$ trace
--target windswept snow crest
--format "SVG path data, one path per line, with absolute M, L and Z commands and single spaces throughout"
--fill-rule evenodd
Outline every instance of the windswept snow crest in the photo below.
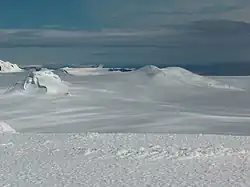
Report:
M 22 81 L 20 81 L 9 87 L 5 92 L 6 93 L 16 92 L 31 93 L 48 93 L 52 94 L 61 93 L 68 93 L 68 86 L 66 82 L 62 81 L 60 77 L 51 71 L 49 70 L 42 70 L 40 71 L 36 71 L 30 72 L 26 78 Z
M 2 121 L 0 121 L 0 133 L 16 133 L 16 132 L 11 126 L 6 123 Z
M 108 69 L 106 68 L 99 67 L 95 68 L 91 67 L 87 68 L 89 67 L 79 68 L 72 68 L 67 67 L 59 69 L 65 74 L 79 76 L 97 75 L 107 74 L 108 73 Z
M 177 86 L 182 85 L 188 85 L 202 87 L 208 87 L 225 89 L 240 90 L 242 91 L 243 89 L 224 84 L 218 81 L 212 79 L 208 77 L 201 76 L 197 74 L 191 72 L 183 68 L 177 67 L 173 67 L 163 68 L 161 69 L 153 65 L 147 65 L 137 70 L 136 72 L 138 72 L 146 74 L 147 76 L 154 77 L 155 79 L 163 81 L 169 85 Z
M 23 71 L 17 64 L 13 64 L 7 61 L 4 61 L 0 60 L 0 73 L 6 73 L 15 72 L 19 72 Z

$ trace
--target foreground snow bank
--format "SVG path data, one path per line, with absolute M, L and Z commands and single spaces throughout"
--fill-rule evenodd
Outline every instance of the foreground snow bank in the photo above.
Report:
M 0 133 L 16 133 L 16 132 L 11 126 L 4 122 L 0 121 Z
M 250 138 L 246 137 L 199 135 L 178 135 L 130 134 L 104 134 L 90 133 L 88 134 L 53 134 L 25 135 L 21 134 L 0 136 L 0 150 L 1 158 L 0 162 L 1 168 L 0 172 L 1 178 L 0 180 L 1 186 L 70 186 L 129 186 L 133 187 L 148 186 L 250 186 L 250 163 L 248 159 L 250 155 Z M 6 171 L 12 174 L 6 176 Z
M 8 88 L 5 93 L 20 91 L 27 93 L 68 93 L 68 87 L 66 82 L 62 81 L 60 77 L 49 70 L 42 70 L 40 71 L 36 71 L 30 72 L 26 78 L 22 81 L 20 81 Z
M 4 61 L 0 60 L 0 73 L 4 73 L 15 72 L 19 72 L 24 71 L 20 68 L 19 68 L 17 64 L 13 64 L 7 61 Z

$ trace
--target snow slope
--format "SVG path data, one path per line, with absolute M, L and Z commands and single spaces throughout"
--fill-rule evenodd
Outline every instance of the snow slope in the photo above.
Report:
M 133 71 L 126 73 L 111 73 L 102 75 L 80 76 L 73 76 L 61 75 L 59 79 L 53 79 L 54 74 L 50 73 L 51 76 L 44 76 L 46 80 L 44 85 L 58 93 L 62 91 L 58 80 L 63 80 L 63 88 L 65 82 L 70 83 L 67 90 L 70 94 L 70 97 L 63 94 L 29 94 L 36 90 L 36 87 L 23 94 L 0 94 L 0 119 L 5 121 L 19 132 L 34 132 L 63 133 L 68 132 L 72 133 L 79 132 L 131 132 L 192 133 L 226 134 L 243 135 L 249 135 L 250 129 L 250 97 L 250 77 L 239 77 L 233 79 L 229 77 L 212 77 L 207 79 L 218 80 L 223 85 L 233 85 L 232 87 L 244 88 L 244 90 L 218 88 L 209 86 L 204 83 L 200 87 L 194 80 L 191 84 L 186 74 L 181 77 L 171 76 L 169 72 L 166 76 L 159 75 L 149 76 L 144 72 Z M 2 74 L 0 78 L 0 92 L 4 93 L 9 84 L 23 79 L 23 76 L 27 77 L 27 72 L 17 74 Z M 175 75 L 177 70 L 171 71 Z M 53 80 L 56 86 L 52 85 Z
M 0 60 L 0 73 L 6 73 L 15 72 L 19 72 L 24 71 L 20 68 L 19 68 L 17 64 L 13 64 L 7 61 L 4 61 Z
M 0 119 L 5 122 L 0 122 L 0 186 L 131 186 L 250 186 L 250 164 L 249 160 L 250 148 L 249 140 L 250 130 L 250 77 L 203 77 L 177 67 L 162 69 L 152 66 L 147 66 L 139 70 L 126 73 L 111 72 L 95 74 L 83 72 L 87 76 L 69 76 L 64 73 L 59 76 L 49 70 L 45 70 L 30 72 L 0 74 Z M 23 93 L 21 94 L 6 94 L 6 87 L 16 82 L 18 83 L 8 89 L 7 93 Z M 70 97 L 64 94 L 57 94 L 70 92 Z M 36 94 L 38 93 L 57 93 L 55 94 Z M 11 133 L 16 131 L 20 133 Z
M 201 76 L 184 69 L 179 67 L 170 67 L 161 69 L 157 67 L 152 65 L 148 65 L 137 70 L 137 72 L 142 72 L 149 76 L 154 76 L 164 82 L 168 84 L 172 84 L 174 86 L 187 85 L 208 87 L 226 89 L 243 90 L 243 89 L 228 85 L 212 79 L 208 77 Z
M 28 134 L 0 135 L 0 186 L 18 186 L 22 187 L 35 186 L 107 186 L 111 187 L 124 186 L 134 187 L 151 186 L 176 186 L 180 187 L 189 186 L 250 186 L 250 163 L 249 161 L 250 151 L 249 137 L 222 136 L 206 135 L 182 135 L 168 134 L 164 135 L 150 134 L 108 134 L 88 133 L 86 134 Z
M 60 77 L 49 70 L 42 70 L 40 71 L 35 71 L 31 72 L 27 75 L 23 81 L 19 81 L 13 85 L 12 85 L 4 92 L 7 93 L 19 92 L 26 93 L 66 93 L 68 92 L 68 88 L 66 83 L 60 79 Z

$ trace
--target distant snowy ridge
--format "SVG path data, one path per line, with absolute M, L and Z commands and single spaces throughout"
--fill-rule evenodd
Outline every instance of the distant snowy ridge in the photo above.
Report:
M 0 133 L 16 133 L 16 132 L 11 126 L 6 123 L 2 121 L 0 121 Z
M 108 68 L 96 67 L 90 67 L 78 68 L 74 68 L 64 67 L 59 70 L 66 74 L 78 76 L 82 76 L 95 75 L 99 75 L 104 73 L 108 73 Z
M 62 81 L 60 77 L 56 74 L 49 70 L 43 70 L 39 71 L 34 71 L 29 73 L 27 77 L 23 80 L 16 83 L 8 88 L 5 93 L 9 93 L 19 91 L 26 93 L 68 93 L 68 86 L 66 82 Z
M 165 77 L 163 80 L 167 82 L 172 82 L 177 85 L 180 84 L 186 84 L 194 86 L 204 86 L 209 87 L 226 89 L 239 90 L 243 90 L 243 89 L 224 84 L 220 82 L 204 76 L 201 76 L 197 74 L 191 72 L 183 68 L 179 67 L 171 67 L 163 68 L 161 69 L 153 65 L 147 65 L 137 70 L 137 72 L 141 72 L 144 73 L 149 76 L 160 77 Z
M 14 64 L 7 61 L 4 61 L 0 60 L 0 73 L 6 73 L 15 72 L 19 72 L 24 71 L 16 64 Z

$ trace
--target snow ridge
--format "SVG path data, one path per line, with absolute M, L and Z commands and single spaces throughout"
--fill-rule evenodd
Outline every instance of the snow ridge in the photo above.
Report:
M 68 85 L 63 81 L 61 79 L 58 75 L 53 73 L 52 71 L 44 69 L 45 70 L 37 71 L 33 71 L 29 73 L 27 77 L 22 81 L 20 81 L 9 87 L 5 92 L 6 93 L 10 93 L 18 91 L 18 92 L 27 93 L 53 93 L 51 94 L 60 93 L 68 93 Z
M 154 78 L 159 81 L 167 83 L 169 85 L 177 86 L 184 85 L 189 85 L 199 87 L 208 87 L 222 89 L 238 90 L 243 91 L 243 89 L 224 84 L 218 81 L 212 79 L 208 77 L 201 76 L 197 74 L 191 72 L 183 68 L 179 67 L 173 67 L 163 68 L 161 69 L 153 65 L 148 65 L 141 68 L 136 71 L 137 72 L 145 73 L 146 75 Z
M 0 121 L 0 133 L 16 133 L 16 132 L 11 126 L 6 123 L 2 121 Z
M 15 72 L 19 72 L 24 71 L 19 67 L 17 66 L 19 65 L 11 63 L 7 61 L 4 61 L 0 60 L 0 73 L 6 73 Z

